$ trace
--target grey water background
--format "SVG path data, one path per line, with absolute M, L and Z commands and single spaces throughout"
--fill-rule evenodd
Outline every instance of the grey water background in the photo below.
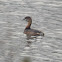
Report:
M 62 62 L 62 0 L 0 0 L 0 62 L 26 62 L 26 60 L 31 59 L 27 62 Z M 25 28 L 25 27 L 27 24 L 27 22 L 26 22 L 22 19 L 26 16 L 31 16 L 33 20 L 32 26 L 31 26 L 32 28 L 40 30 L 44 32 L 45 34 L 45 36 L 41 38 L 41 36 L 38 37 L 33 39 L 27 39 L 26 35 L 23 32 Z

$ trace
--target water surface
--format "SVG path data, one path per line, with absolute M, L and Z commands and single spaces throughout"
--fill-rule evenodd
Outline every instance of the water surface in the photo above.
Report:
M 32 62 L 62 62 L 62 1 L 60 0 L 26 0 L 28 1 L 24 0 L 0 0 L 0 62 L 27 62 L 25 61 Z M 27 37 L 23 32 L 27 23 L 28 22 L 26 22 L 22 20 L 25 16 L 31 16 L 33 20 L 32 26 L 31 26 L 32 28 L 40 30 L 44 32 L 45 34 L 45 36 L 43 37 L 40 36 L 35 38 L 27 38 Z

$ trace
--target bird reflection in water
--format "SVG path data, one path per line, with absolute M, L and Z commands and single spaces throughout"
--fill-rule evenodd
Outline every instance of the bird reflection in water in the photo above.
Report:
M 37 40 L 37 36 L 31 36 L 27 35 L 26 38 L 27 45 L 26 46 L 30 47 L 30 45 L 34 42 L 32 41 L 36 42 Z

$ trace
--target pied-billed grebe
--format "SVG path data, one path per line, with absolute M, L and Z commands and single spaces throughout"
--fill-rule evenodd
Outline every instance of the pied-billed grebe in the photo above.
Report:
M 44 36 L 44 33 L 38 30 L 32 29 L 30 27 L 32 23 L 32 21 L 31 17 L 28 16 L 23 19 L 26 20 L 28 23 L 24 31 L 25 34 L 33 36 Z

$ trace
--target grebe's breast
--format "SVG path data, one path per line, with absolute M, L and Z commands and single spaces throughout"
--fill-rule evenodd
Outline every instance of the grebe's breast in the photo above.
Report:
M 32 29 L 25 29 L 24 32 L 25 34 L 33 36 L 44 36 L 44 33 L 38 30 Z

